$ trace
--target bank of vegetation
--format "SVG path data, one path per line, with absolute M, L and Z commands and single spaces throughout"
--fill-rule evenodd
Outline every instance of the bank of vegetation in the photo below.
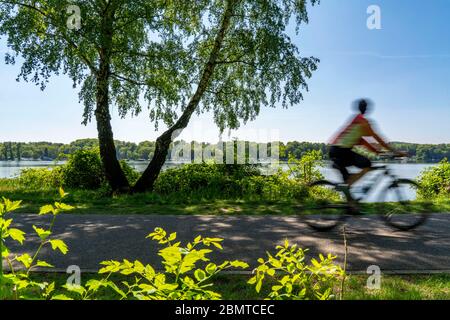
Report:
M 98 139 L 80 139 L 67 144 L 46 142 L 31 142 L 27 143 L 15 142 L 4 142 L 0 143 L 0 161 L 13 160 L 17 161 L 24 160 L 66 160 L 68 156 L 76 151 L 99 147 Z M 450 144 L 421 144 L 397 142 L 393 142 L 392 145 L 395 149 L 407 152 L 409 161 L 423 163 L 437 163 L 446 158 L 450 159 Z M 155 149 L 155 141 L 145 141 L 138 143 L 128 142 L 116 140 L 115 142 L 118 160 L 148 161 L 152 159 Z M 328 145 L 324 143 L 317 143 L 292 141 L 286 143 L 280 142 L 276 142 L 279 147 L 279 159 L 286 162 L 291 155 L 298 159 L 312 150 L 321 151 L 324 156 L 324 159 L 328 160 Z M 172 152 L 175 147 L 181 149 L 186 145 L 190 145 L 189 147 L 192 151 L 191 157 L 194 158 L 194 150 L 201 148 L 209 148 L 213 150 L 210 143 L 198 142 L 191 142 L 179 141 L 169 147 L 167 160 L 172 160 Z M 250 146 L 255 147 L 257 143 L 248 141 L 244 141 L 247 153 Z M 272 143 L 267 143 L 269 153 Z M 215 143 L 213 147 L 218 147 Z

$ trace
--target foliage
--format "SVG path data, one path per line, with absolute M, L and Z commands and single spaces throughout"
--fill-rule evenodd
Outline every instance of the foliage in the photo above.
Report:
M 2 257 L 0 268 L 0 299 L 42 299 L 63 300 L 80 299 L 84 300 L 97 299 L 102 294 L 101 290 L 109 290 L 119 299 L 160 300 L 164 299 L 177 300 L 202 300 L 221 299 L 221 294 L 215 291 L 214 279 L 225 269 L 247 269 L 249 264 L 236 260 L 223 262 L 219 264 L 212 262 L 209 257 L 214 248 L 222 250 L 222 238 L 206 238 L 199 236 L 184 246 L 178 241 L 176 232 L 169 234 L 159 227 L 147 236 L 165 247 L 157 252 L 162 259 L 165 272 L 157 272 L 153 266 L 136 261 L 132 262 L 128 260 L 118 261 L 113 260 L 101 262 L 103 266 L 99 271 L 100 279 L 90 279 L 84 286 L 67 283 L 60 288 L 56 287 L 55 282 L 40 281 L 31 275 L 31 271 L 40 268 L 53 268 L 51 264 L 38 258 L 40 252 L 45 246 L 49 246 L 54 250 L 66 254 L 68 249 L 64 241 L 53 237 L 53 228 L 57 215 L 74 208 L 59 201 L 53 204 L 42 206 L 39 215 L 52 214 L 51 224 L 47 229 L 35 226 L 32 227 L 41 241 L 33 254 L 26 253 L 19 255 L 11 253 L 6 246 L 6 240 L 12 240 L 23 244 L 26 239 L 23 231 L 11 227 L 14 219 L 7 219 L 6 215 L 20 207 L 21 203 L 4 199 L 0 204 L 0 246 Z M 283 285 L 274 288 L 269 297 L 275 299 L 296 299 L 300 298 L 323 299 L 332 298 L 333 285 L 340 275 L 340 269 L 332 264 L 334 257 L 329 255 L 326 259 L 321 256 L 321 261 L 312 260 L 312 266 L 302 266 L 305 251 L 299 249 L 295 252 L 296 246 L 290 246 L 286 242 L 284 247 L 276 247 L 281 250 L 276 256 L 278 260 L 270 256 L 267 261 L 259 260 L 261 264 L 256 270 L 256 276 L 249 280 L 249 284 L 255 284 L 259 294 L 265 275 L 276 277 L 275 272 L 290 272 L 290 278 L 275 279 Z M 4 274 L 2 266 L 4 260 L 9 267 L 11 272 Z M 61 200 L 68 195 L 61 187 L 59 191 Z M 13 263 L 20 263 L 22 267 L 19 271 Z M 313 275 L 306 277 L 305 270 L 311 271 Z M 120 276 L 123 281 L 117 282 L 115 275 Z M 299 285 L 306 290 L 298 290 Z
M 266 176 L 265 175 L 253 176 L 243 179 L 238 183 L 241 190 L 242 197 L 246 199 L 278 201 L 279 200 L 302 200 L 309 195 L 306 187 L 295 180 L 290 178 L 289 173 L 279 169 L 275 174 Z
M 258 259 L 259 265 L 253 272 L 257 274 L 248 281 L 249 284 L 255 285 L 255 290 L 260 293 L 265 278 L 269 277 L 276 280 L 277 284 L 272 286 L 270 294 L 265 299 L 278 300 L 294 300 L 315 299 L 326 300 L 336 298 L 333 293 L 333 289 L 339 279 L 344 276 L 344 272 L 338 265 L 334 264 L 335 257 L 330 254 L 326 257 L 320 255 L 318 260 L 313 258 L 310 265 L 305 263 L 305 250 L 297 247 L 297 245 L 292 245 L 286 240 L 283 246 L 277 246 L 278 251 L 275 256 L 267 253 L 268 259 Z
M 34 142 L 26 143 L 6 142 L 0 143 L 0 160 L 6 160 L 11 159 L 11 153 L 13 158 L 17 160 L 19 152 L 22 160 L 29 159 L 49 159 L 53 160 L 58 159 L 66 159 L 68 155 L 78 150 L 89 149 L 94 148 L 99 146 L 97 139 L 80 139 L 67 144 L 44 142 Z M 409 158 L 413 161 L 428 163 L 440 162 L 445 158 L 450 158 L 450 144 L 439 144 L 435 145 L 427 144 L 419 144 L 396 142 L 390 143 L 395 150 L 401 150 L 407 152 Z M 124 160 L 151 160 L 155 149 L 155 141 L 145 141 L 137 143 L 115 140 L 116 149 L 118 158 Z M 301 159 L 303 155 L 313 150 L 321 151 L 324 159 L 328 161 L 328 146 L 323 143 L 316 143 L 292 141 L 287 143 L 279 142 L 280 160 L 288 161 L 291 154 L 295 159 Z M 192 143 L 211 148 L 211 143 L 198 143 L 192 142 Z M 166 159 L 171 160 L 172 146 Z M 246 141 L 247 145 L 254 142 Z M 189 143 L 182 141 L 177 143 Z
M 64 241 L 52 237 L 53 228 L 57 215 L 64 211 L 68 211 L 74 208 L 61 202 L 56 202 L 52 205 L 43 206 L 38 215 L 43 215 L 52 214 L 52 219 L 48 229 L 41 228 L 33 225 L 33 229 L 40 240 L 40 244 L 32 255 L 26 253 L 19 255 L 11 253 L 6 245 L 6 240 L 10 239 L 23 245 L 26 233 L 19 229 L 9 227 L 13 224 L 13 219 L 6 219 L 7 214 L 19 208 L 22 201 L 13 201 L 3 198 L 3 202 L 0 203 L 0 247 L 1 251 L 0 272 L 0 299 L 30 299 L 41 298 L 48 299 L 51 295 L 55 288 L 55 284 L 46 282 L 37 282 L 30 279 L 30 272 L 38 267 L 53 268 L 51 264 L 38 258 L 40 252 L 44 246 L 49 246 L 55 251 L 59 251 L 63 254 L 67 253 L 68 249 Z M 2 265 L 5 260 L 10 269 L 9 273 L 4 273 Z M 60 198 L 62 199 L 68 195 L 60 188 Z M 14 263 L 19 263 L 24 267 L 20 270 L 16 270 Z
M 424 199 L 449 198 L 450 196 L 450 162 L 445 158 L 439 165 L 429 168 L 422 172 L 418 180 L 421 187 L 418 191 L 420 197 Z
M 51 168 L 29 168 L 22 170 L 20 175 L 17 179 L 19 184 L 26 187 L 30 189 L 43 189 L 58 188 L 64 184 L 64 166 L 56 166 Z
M 122 169 L 128 181 L 132 184 L 133 184 L 137 181 L 141 174 L 128 164 L 125 160 L 121 160 L 120 163 Z
M 93 149 L 79 150 L 69 156 L 68 162 L 64 165 L 63 176 L 64 185 L 69 188 L 91 189 L 98 189 L 104 181 L 104 175 L 103 166 L 99 154 L 99 150 L 97 148 Z
M 212 251 L 210 247 L 222 249 L 221 243 L 223 240 L 219 238 L 203 238 L 199 236 L 182 248 L 181 243 L 176 241 L 176 233 L 169 234 L 161 228 L 157 228 L 146 237 L 154 240 L 165 247 L 159 250 L 158 255 L 162 257 L 162 264 L 165 269 L 164 273 L 158 272 L 150 265 L 145 265 L 138 261 L 131 262 L 125 259 L 121 262 L 112 260 L 102 262 L 103 268 L 99 270 L 99 274 L 108 275 L 100 280 L 91 280 L 86 284 L 86 288 L 80 286 L 76 287 L 66 286 L 67 290 L 81 299 L 89 299 L 101 287 L 111 288 L 122 299 L 155 300 L 216 300 L 221 298 L 220 294 L 212 290 L 213 284 L 210 280 L 223 270 L 231 268 L 248 268 L 247 264 L 240 261 L 226 261 L 218 265 L 211 262 L 208 256 Z M 120 274 L 129 277 L 131 281 L 122 281 L 119 285 L 108 279 L 114 274 Z M 54 299 L 70 299 L 70 296 L 60 295 Z M 208 263 L 203 269 L 198 265 Z
M 239 180 L 248 177 L 259 175 L 258 170 L 253 167 L 246 165 L 222 165 L 211 163 L 203 163 L 201 164 L 187 164 L 177 168 L 169 169 L 161 173 L 158 178 L 155 185 L 155 192 L 164 195 L 176 193 L 187 196 L 203 192 L 205 197 L 223 196 L 236 197 L 240 195 L 239 188 Z
M 288 162 L 289 166 L 289 173 L 294 176 L 295 179 L 306 185 L 318 180 L 324 179 L 324 177 L 320 171 L 319 167 L 323 167 L 325 164 L 323 160 L 323 155 L 321 151 L 312 150 L 305 153 L 300 159 L 296 159 L 292 154 L 289 154 L 289 158 Z

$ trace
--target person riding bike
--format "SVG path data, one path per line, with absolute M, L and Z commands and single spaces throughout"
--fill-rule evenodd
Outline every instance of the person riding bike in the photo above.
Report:
M 351 150 L 356 146 L 361 146 L 374 153 L 379 154 L 385 152 L 384 150 L 390 151 L 400 156 L 404 156 L 404 154 L 399 152 L 395 152 L 373 129 L 369 121 L 365 116 L 369 109 L 371 103 L 366 99 L 360 99 L 356 101 L 356 105 L 359 112 L 345 128 L 338 133 L 332 140 L 329 155 L 331 160 L 333 161 L 334 167 L 338 169 L 342 175 L 344 181 L 349 187 L 354 184 L 368 172 L 371 170 L 372 164 L 368 158 Z M 355 166 L 363 170 L 356 174 L 349 174 L 347 167 Z M 373 138 L 376 142 L 370 142 L 368 138 Z

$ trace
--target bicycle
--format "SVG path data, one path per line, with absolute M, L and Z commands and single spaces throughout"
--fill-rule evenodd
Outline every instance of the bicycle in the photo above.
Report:
M 365 214 L 361 211 L 361 202 L 378 186 L 380 181 L 384 178 L 390 179 L 387 186 L 380 192 L 376 203 L 380 210 L 388 210 L 382 216 L 386 224 L 399 230 L 404 231 L 412 230 L 425 223 L 428 217 L 427 209 L 431 206 L 426 201 L 416 202 L 412 192 L 416 192 L 421 188 L 415 181 L 408 179 L 402 179 L 393 174 L 389 164 L 385 165 L 374 165 L 369 172 L 381 172 L 363 187 L 359 191 L 360 197 L 354 198 L 352 194 L 353 187 L 340 183 L 335 183 L 325 180 L 316 181 L 310 184 L 311 192 L 315 194 L 311 204 L 307 204 L 300 207 L 303 212 L 303 216 L 307 224 L 312 228 L 318 231 L 330 231 L 342 223 L 350 216 L 356 216 Z M 391 160 L 400 158 L 394 156 L 388 156 Z

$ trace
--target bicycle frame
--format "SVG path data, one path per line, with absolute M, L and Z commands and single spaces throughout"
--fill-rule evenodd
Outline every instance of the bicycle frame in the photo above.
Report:
M 375 174 L 375 178 L 372 178 L 368 184 L 368 188 L 362 192 L 362 197 L 353 200 L 360 201 L 364 199 L 368 196 L 384 177 L 390 177 L 394 181 L 397 177 L 393 174 L 392 174 L 391 170 L 388 165 L 382 165 L 380 166 L 373 166 L 369 172 L 368 173 L 376 171 L 379 171 L 379 173 Z M 353 188 L 350 188 L 350 192 L 351 190 Z

